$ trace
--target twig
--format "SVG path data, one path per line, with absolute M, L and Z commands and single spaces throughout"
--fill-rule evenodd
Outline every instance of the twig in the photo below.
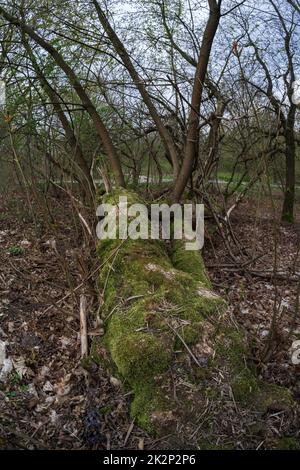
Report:
M 125 447 L 131 434 L 134 427 L 135 420 L 133 420 L 130 425 L 127 432 L 124 442 L 124 447 Z
M 78 215 L 84 226 L 88 232 L 91 237 L 93 237 L 91 230 L 87 222 L 84 218 L 80 212 L 78 212 Z
M 124 301 L 123 300 L 114 306 L 113 308 L 110 312 L 105 318 L 104 321 L 107 322 L 110 317 L 111 317 L 115 310 L 123 304 L 128 302 L 129 301 L 140 298 L 144 297 L 144 295 L 142 293 L 141 295 L 137 295 L 129 297 L 129 298 Z
M 199 362 L 193 353 L 184 340 L 180 334 L 166 321 L 166 323 L 169 327 L 178 337 L 187 350 L 191 357 L 198 367 L 202 368 L 201 364 Z
M 80 298 L 80 329 L 81 349 L 81 356 L 82 358 L 87 357 L 88 353 L 88 345 L 87 328 L 87 324 L 86 315 L 87 303 L 85 295 L 81 295 Z

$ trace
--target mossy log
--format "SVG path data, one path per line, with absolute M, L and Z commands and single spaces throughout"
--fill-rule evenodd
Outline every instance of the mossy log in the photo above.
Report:
M 167 249 L 163 240 L 133 240 L 129 239 L 125 241 L 115 240 L 99 240 L 98 253 L 101 263 L 107 260 L 99 276 L 99 287 L 103 293 L 102 319 L 105 325 L 105 334 L 101 341 L 93 341 L 92 358 L 112 368 L 133 392 L 131 415 L 141 427 L 151 432 L 162 433 L 174 428 L 181 422 L 197 420 L 209 402 L 213 404 L 214 414 L 226 413 L 228 401 L 236 407 L 254 410 L 260 414 L 272 409 L 290 409 L 293 403 L 290 393 L 281 387 L 261 383 L 256 377 L 254 368 L 251 364 L 249 351 L 243 335 L 228 319 L 225 312 L 226 303 L 212 291 L 200 253 L 186 251 L 183 242 L 178 240 Z M 135 193 L 123 190 L 105 197 L 104 202 L 117 203 L 119 194 L 128 196 L 128 202 L 141 202 Z

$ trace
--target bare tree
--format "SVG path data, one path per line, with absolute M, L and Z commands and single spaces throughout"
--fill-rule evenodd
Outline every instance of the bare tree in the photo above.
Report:
M 280 25 L 286 62 L 286 70 L 281 74 L 286 93 L 286 98 L 285 102 L 276 91 L 274 84 L 274 75 L 270 67 L 265 59 L 260 48 L 252 38 L 250 33 L 247 31 L 249 45 L 253 48 L 256 61 L 260 65 L 265 77 L 266 82 L 266 86 L 255 81 L 255 77 L 248 79 L 249 83 L 267 97 L 280 124 L 280 133 L 283 137 L 285 142 L 285 184 L 284 199 L 282 211 L 282 221 L 290 222 L 294 222 L 295 180 L 296 150 L 296 115 L 297 107 L 293 100 L 293 85 L 296 77 L 295 72 L 295 61 L 292 43 L 296 25 L 294 14 L 292 14 L 291 20 L 287 21 L 277 4 L 272 0 L 268 0 L 274 10 Z
M 68 78 L 70 83 L 80 99 L 84 108 L 89 114 L 92 120 L 109 159 L 113 170 L 117 185 L 120 186 L 125 186 L 125 181 L 118 154 L 111 139 L 108 131 L 95 107 L 74 71 L 68 64 L 61 54 L 56 48 L 37 33 L 23 20 L 12 15 L 1 6 L 0 7 L 0 15 L 12 24 L 17 27 L 26 34 L 31 37 L 32 40 L 50 54 L 56 63 L 64 72 Z

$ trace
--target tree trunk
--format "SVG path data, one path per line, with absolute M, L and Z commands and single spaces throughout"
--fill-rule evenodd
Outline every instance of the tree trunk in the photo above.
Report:
M 209 2 L 210 12 L 208 21 L 205 30 L 200 50 L 200 53 L 195 73 L 191 104 L 191 108 L 187 126 L 187 133 L 185 151 L 183 163 L 173 191 L 172 198 L 175 202 L 179 201 L 193 170 L 194 161 L 196 157 L 198 149 L 199 123 L 199 115 L 203 89 L 207 68 L 213 42 L 220 20 L 220 0 L 218 3 L 214 0 L 208 0 Z
M 287 122 L 285 134 L 285 141 L 286 147 L 285 158 L 286 156 L 285 167 L 286 178 L 284 200 L 282 212 L 282 222 L 294 223 L 294 212 L 295 190 L 295 156 L 296 152 L 295 141 L 294 128 L 296 107 L 292 105 Z
M 262 414 L 266 420 L 275 410 L 292 410 L 295 405 L 289 391 L 273 384 L 266 384 L 257 379 L 250 360 L 250 353 L 243 335 L 224 313 L 226 303 L 211 290 L 200 252 L 186 250 L 182 240 L 173 240 L 168 248 L 163 240 L 126 240 L 122 243 L 118 240 L 106 240 L 98 241 L 97 253 L 103 264 L 99 277 L 99 287 L 102 291 L 103 299 L 101 313 L 105 328 L 105 336 L 93 338 L 91 348 L 91 357 L 94 361 L 116 369 L 132 391 L 131 416 L 140 427 L 159 436 L 174 435 L 178 438 L 178 428 L 183 439 L 180 445 L 186 444 L 186 438 L 193 426 L 197 428 L 203 416 L 203 410 L 214 409 L 214 419 L 209 419 L 209 435 L 217 435 L 221 420 L 239 419 L 241 414 L 249 409 Z M 143 203 L 138 195 L 131 191 L 121 190 L 122 195 L 127 196 L 131 203 Z M 102 202 L 115 205 L 120 192 L 103 196 Z M 286 418 L 282 419 L 291 420 L 288 413 Z M 198 435 L 195 443 L 199 446 Z M 228 407 L 228 402 L 235 404 Z

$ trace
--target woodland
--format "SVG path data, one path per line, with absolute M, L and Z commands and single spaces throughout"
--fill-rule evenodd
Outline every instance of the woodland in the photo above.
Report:
M 300 110 L 300 0 L 39 0 L 3 0 L 0 5 L 0 450 L 160 450 L 300 450 Z M 185 239 L 177 239 L 171 226 L 170 236 L 148 239 L 126 237 L 104 238 L 97 236 L 100 204 L 112 204 L 121 215 L 120 198 L 127 198 L 128 204 L 142 204 L 150 214 L 152 204 L 191 206 L 194 224 L 197 204 L 204 206 L 204 244 L 200 250 L 186 250 Z

